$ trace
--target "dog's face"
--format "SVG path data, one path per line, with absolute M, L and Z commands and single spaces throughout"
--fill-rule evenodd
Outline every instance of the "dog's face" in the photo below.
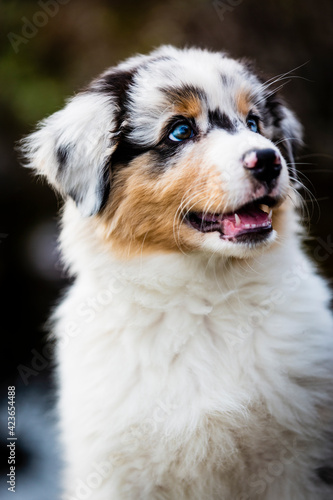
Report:
M 40 129 L 26 139 L 24 148 L 32 166 L 45 175 L 61 193 L 74 199 L 83 217 L 92 218 L 97 235 L 121 255 L 126 256 L 158 251 L 206 251 L 236 257 L 244 257 L 272 242 L 283 229 L 280 219 L 295 176 L 293 165 L 293 149 L 301 139 L 299 125 L 293 114 L 276 99 L 269 82 L 264 84 L 244 65 L 219 53 L 212 53 L 198 49 L 180 50 L 169 47 L 164 47 L 148 56 L 135 57 L 107 71 L 69 102 L 66 107 L 43 122 Z

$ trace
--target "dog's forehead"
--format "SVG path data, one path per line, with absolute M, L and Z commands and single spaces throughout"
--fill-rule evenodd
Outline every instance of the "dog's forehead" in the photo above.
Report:
M 177 52 L 170 55 L 163 55 L 142 61 L 134 70 L 132 84 L 129 90 L 127 108 L 129 112 L 128 118 L 132 131 L 130 135 L 134 141 L 144 144 L 156 142 L 159 137 L 159 133 L 168 119 L 174 115 L 190 116 L 195 118 L 213 112 L 220 111 L 232 117 L 237 111 L 237 107 L 246 109 L 251 96 L 255 95 L 259 87 L 258 81 L 243 64 L 220 53 L 214 53 L 198 50 L 190 50 Z
M 257 82 L 244 65 L 235 60 L 218 53 L 199 51 L 180 52 L 170 57 L 165 56 L 151 60 L 137 69 L 131 94 L 131 99 L 136 109 L 140 109 L 144 102 L 144 109 L 161 108 L 172 103 L 176 95 L 187 94 L 190 98 L 195 95 L 206 103 L 209 108 L 213 109 L 230 104 L 230 100 L 234 100 L 241 90 L 250 94 Z

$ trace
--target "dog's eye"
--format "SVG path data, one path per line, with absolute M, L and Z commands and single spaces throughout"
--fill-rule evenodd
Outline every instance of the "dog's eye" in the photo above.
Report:
M 183 123 L 179 124 L 174 127 L 169 135 L 169 139 L 175 142 L 178 142 L 183 141 L 190 138 L 194 136 L 194 133 L 191 127 L 191 126 L 186 123 Z
M 258 125 L 259 120 L 257 117 L 253 116 L 249 116 L 246 121 L 248 127 L 251 131 L 255 133 L 259 133 L 259 123 Z

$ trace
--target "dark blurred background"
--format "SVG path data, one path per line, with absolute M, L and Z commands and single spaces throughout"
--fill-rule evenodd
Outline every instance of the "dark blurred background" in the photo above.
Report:
M 235 57 L 247 57 L 253 60 L 268 78 L 297 68 L 282 92 L 305 126 L 305 147 L 298 159 L 301 178 L 308 190 L 304 191 L 308 209 L 304 220 L 313 238 L 307 245 L 308 251 L 315 259 L 322 273 L 331 279 L 333 275 L 333 249 L 331 238 L 333 170 L 332 165 L 333 152 L 332 89 L 333 2 L 329 0 L 314 2 L 310 0 L 190 0 L 140 0 L 52 0 L 24 1 L 2 0 L 0 7 L 1 42 L 0 49 L 0 220 L 1 327 L 4 343 L 1 352 L 1 393 L 5 398 L 8 384 L 17 386 L 18 461 L 16 499 L 39 500 L 58 498 L 57 475 L 60 454 L 55 452 L 52 409 L 54 389 L 50 357 L 50 344 L 46 341 L 44 324 L 61 291 L 68 283 L 56 250 L 58 200 L 49 188 L 20 166 L 14 146 L 21 137 L 33 129 L 37 121 L 62 107 L 64 100 L 104 69 L 137 52 L 147 52 L 161 44 L 194 45 L 216 50 L 225 50 Z M 2 446 L 0 496 L 6 494 L 7 450 Z M 0 434 L 3 444 L 6 438 L 6 405 L 3 399 Z

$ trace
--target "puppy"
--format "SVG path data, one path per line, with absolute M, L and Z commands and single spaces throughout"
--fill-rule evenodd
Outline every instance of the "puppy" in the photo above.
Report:
M 53 334 L 57 340 L 60 427 L 64 448 L 64 500 L 327 500 L 332 498 L 332 391 L 333 323 L 329 308 L 330 292 L 301 248 L 301 228 L 295 208 L 298 204 L 294 151 L 301 143 L 301 127 L 294 115 L 276 96 L 272 81 L 262 82 L 248 66 L 221 53 L 165 46 L 149 55 L 134 57 L 108 70 L 67 103 L 64 109 L 47 118 L 22 144 L 28 163 L 66 199 L 62 213 L 61 249 L 67 266 L 76 280 L 54 314 Z

